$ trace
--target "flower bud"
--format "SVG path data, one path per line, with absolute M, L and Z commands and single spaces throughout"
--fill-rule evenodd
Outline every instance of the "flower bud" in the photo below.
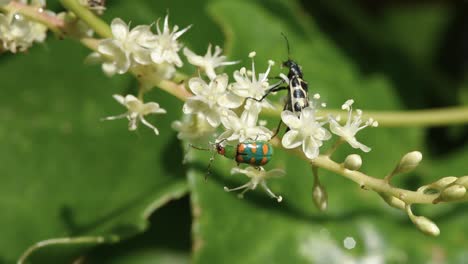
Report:
M 408 153 L 403 156 L 395 171 L 395 175 L 397 173 L 406 173 L 411 171 L 418 166 L 422 159 L 422 155 L 421 152 L 417 151 L 413 151 Z
M 347 156 L 344 162 L 344 166 L 346 169 L 354 171 L 359 170 L 362 164 L 362 160 L 359 154 L 352 154 Z
M 466 188 L 463 186 L 458 184 L 454 184 L 446 188 L 442 191 L 440 195 L 440 199 L 443 201 L 448 201 L 457 200 L 463 197 L 466 193 Z
M 386 203 L 395 208 L 403 210 L 405 209 L 405 202 L 398 198 L 394 196 L 382 193 L 379 193 L 379 194 L 383 199 Z
M 437 225 L 433 222 L 427 218 L 423 216 L 414 216 L 414 218 L 412 220 L 415 225 L 424 233 L 433 236 L 438 236 L 440 233 L 440 231 Z
M 316 206 L 320 211 L 324 211 L 327 209 L 328 203 L 327 193 L 325 189 L 321 185 L 317 184 L 315 184 L 313 188 L 313 199 L 314 203 Z
M 447 186 L 451 184 L 457 180 L 457 177 L 453 176 L 450 176 L 442 178 L 435 182 L 431 184 L 430 183 L 430 187 L 438 190 L 444 189 Z
M 459 178 L 455 181 L 455 184 L 458 184 L 464 186 L 466 188 L 468 188 L 468 176 L 463 176 Z
M 437 225 L 429 219 L 423 216 L 415 216 L 412 212 L 410 205 L 406 206 L 407 213 L 411 221 L 424 233 L 433 236 L 437 236 L 441 233 Z

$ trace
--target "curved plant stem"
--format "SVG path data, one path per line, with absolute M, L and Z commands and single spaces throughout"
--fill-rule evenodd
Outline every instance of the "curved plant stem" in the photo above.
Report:
M 20 264 L 24 264 L 27 259 L 37 250 L 44 247 L 53 245 L 70 244 L 101 244 L 107 242 L 117 242 L 119 238 L 113 237 L 108 237 L 96 236 L 94 237 L 91 236 L 87 237 L 77 237 L 71 238 L 73 237 L 58 238 L 50 239 L 41 241 L 33 245 L 26 250 L 20 257 L 17 263 Z
M 403 201 L 407 204 L 434 204 L 439 202 L 435 200 L 440 196 L 437 194 L 426 194 L 419 192 L 402 189 L 395 187 L 391 185 L 383 179 L 382 179 L 368 175 L 359 171 L 353 171 L 346 169 L 340 164 L 332 160 L 327 155 L 321 155 L 311 161 L 298 149 L 291 151 L 301 158 L 311 163 L 312 166 L 318 167 L 335 173 L 343 176 L 355 182 L 361 186 L 361 188 L 368 190 L 372 190 L 378 193 L 381 193 L 393 196 Z M 282 147 L 279 139 L 276 138 L 270 141 L 276 147 Z M 468 195 L 464 198 L 458 202 L 468 201 Z
M 74 13 L 99 35 L 104 38 L 108 38 L 112 36 L 112 33 L 109 25 L 98 17 L 86 7 L 82 5 L 76 0 L 60 0 L 61 4 L 67 9 Z

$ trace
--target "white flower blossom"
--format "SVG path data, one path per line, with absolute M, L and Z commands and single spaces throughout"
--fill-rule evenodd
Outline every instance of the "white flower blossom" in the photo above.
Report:
M 238 108 L 242 103 L 243 99 L 240 97 L 228 91 L 227 92 L 228 78 L 227 74 L 222 74 L 211 80 L 208 85 L 203 79 L 197 77 L 190 79 L 188 85 L 190 89 L 195 95 L 189 98 L 188 98 L 183 107 L 183 112 L 186 114 L 195 114 L 197 113 L 202 114 L 211 126 L 216 127 L 220 125 L 220 116 L 224 113 L 227 108 Z
M 301 112 L 298 118 L 293 112 L 286 110 L 281 113 L 282 121 L 291 129 L 282 137 L 282 144 L 285 148 L 290 149 L 298 147 L 301 145 L 304 153 L 310 159 L 316 158 L 319 154 L 319 149 L 322 145 L 323 141 L 330 139 L 331 135 L 329 131 L 322 127 L 325 122 L 319 122 L 315 115 L 315 109 L 306 106 Z
M 179 31 L 178 30 L 179 28 L 176 24 L 173 28 L 172 33 L 169 27 L 168 20 L 169 16 L 167 14 L 164 20 L 163 30 L 161 31 L 158 22 L 157 25 L 157 33 L 145 46 L 151 49 L 151 58 L 154 63 L 159 64 L 166 62 L 172 64 L 180 68 L 183 64 L 178 54 L 178 53 L 182 46 L 177 40 L 180 36 L 190 29 L 191 25 Z
M 268 128 L 261 126 L 257 126 L 257 122 L 259 113 L 259 108 L 252 108 L 250 109 L 244 109 L 243 113 L 242 113 L 240 118 L 231 110 L 227 110 L 225 114 L 221 116 L 221 121 L 223 125 L 226 129 L 218 138 L 218 140 L 237 141 L 242 142 L 248 140 L 270 140 L 273 134 Z
M 256 54 L 255 52 L 251 52 L 249 56 L 252 60 L 252 68 L 250 72 L 244 67 L 237 71 L 235 71 L 233 75 L 236 82 L 230 85 L 230 90 L 234 93 L 242 97 L 246 98 L 250 97 L 255 99 L 260 100 L 267 90 L 271 87 L 268 81 L 268 75 L 274 63 L 272 60 L 269 60 L 267 69 L 264 73 L 260 73 L 257 79 L 255 68 L 254 58 Z M 274 108 L 272 104 L 265 98 L 262 102 L 258 102 L 254 100 L 248 100 L 265 107 L 270 108 Z
M 334 118 L 331 116 L 329 117 L 330 127 L 331 132 L 339 136 L 349 143 L 353 148 L 358 148 L 365 152 L 368 152 L 372 149 L 356 140 L 355 135 L 361 130 L 368 126 L 377 127 L 379 123 L 371 118 L 366 121 L 364 125 L 361 126 L 362 121 L 362 110 L 356 110 L 356 115 L 352 116 L 352 105 L 354 101 L 350 99 L 345 102 L 342 106 L 342 109 L 348 111 L 348 117 L 345 125 L 341 126 L 336 118 Z
M 193 65 L 197 66 L 203 70 L 204 70 L 206 74 L 210 79 L 214 79 L 216 77 L 215 68 L 222 66 L 231 65 L 238 63 L 238 61 L 226 61 L 226 56 L 222 55 L 221 56 L 222 50 L 219 46 L 215 46 L 215 50 L 212 55 L 212 46 L 213 45 L 209 44 L 207 52 L 203 57 L 194 53 L 189 49 L 185 47 L 183 51 L 189 62 Z
M 146 126 L 150 128 L 158 135 L 159 133 L 158 129 L 148 122 L 144 117 L 145 115 L 152 114 L 161 114 L 166 113 L 166 110 L 160 108 L 159 104 L 154 102 L 144 103 L 132 95 L 121 96 L 116 94 L 117 95 L 113 95 L 114 99 L 127 108 L 129 110 L 125 113 L 120 115 L 107 117 L 103 120 L 113 120 L 117 119 L 126 118 L 129 120 L 129 130 L 132 131 L 136 130 L 139 121 L 143 123 Z
M 111 24 L 112 38 L 102 40 L 98 46 L 97 52 L 90 55 L 92 60 L 94 59 L 103 61 L 102 69 L 107 75 L 122 74 L 127 72 L 132 65 L 147 65 L 151 63 L 150 50 L 143 46 L 151 39 L 153 35 L 150 30 L 150 26 L 145 25 L 141 25 L 129 30 L 129 26 L 119 18 L 114 18 Z
M 0 12 L 0 49 L 8 50 L 13 53 L 26 51 L 27 49 L 31 47 L 34 42 L 40 43 L 44 41 L 46 37 L 47 27 L 39 23 L 32 21 L 25 17 L 19 14 L 14 13 L 2 14 Z
M 254 190 L 259 185 L 265 190 L 270 197 L 277 199 L 278 203 L 282 201 L 282 196 L 278 196 L 273 193 L 267 185 L 266 182 L 267 179 L 272 178 L 280 177 L 285 175 L 285 171 L 281 169 L 274 169 L 269 171 L 265 171 L 263 167 L 253 168 L 255 167 L 249 167 L 242 169 L 238 167 L 231 168 L 231 174 L 241 173 L 245 175 L 250 178 L 249 182 L 241 186 L 231 189 L 227 187 L 223 187 L 226 192 L 228 192 L 240 190 L 244 190 L 238 195 L 241 199 L 246 191 L 250 190 Z

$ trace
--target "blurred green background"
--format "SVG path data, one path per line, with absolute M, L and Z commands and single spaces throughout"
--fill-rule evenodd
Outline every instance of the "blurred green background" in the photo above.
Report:
M 99 66 L 84 66 L 83 61 L 90 51 L 71 40 L 59 40 L 51 35 L 45 44 L 35 46 L 24 54 L 2 54 L 0 61 L 1 88 L 0 109 L 0 263 L 14 263 L 29 246 L 42 240 L 65 237 L 103 238 L 101 242 L 73 243 L 44 247 L 32 253 L 28 263 L 396 263 L 468 263 L 468 205 L 457 204 L 416 207 L 416 213 L 426 215 L 439 225 L 442 234 L 436 238 L 425 236 L 414 227 L 405 214 L 387 206 L 376 194 L 362 190 L 355 184 L 328 172 L 321 172 L 322 182 L 329 194 L 329 210 L 321 214 L 315 209 L 312 199 L 312 173 L 307 164 L 278 149 L 268 168 L 285 168 L 288 176 L 269 182 L 274 191 L 285 197 L 281 205 L 270 199 L 260 190 L 249 192 L 243 200 L 223 191 L 223 186 L 237 186 L 248 179 L 240 175 L 229 176 L 229 168 L 235 165 L 233 161 L 217 157 L 213 174 L 204 182 L 208 156 L 201 152 L 197 163 L 182 165 L 183 147 L 170 127 L 171 122 L 181 117 L 182 102 L 156 89 L 145 100 L 159 102 L 169 113 L 148 119 L 161 130 L 160 137 L 143 127 L 135 133 L 128 132 L 126 121 L 101 122 L 100 118 L 125 111 L 110 95 L 135 92 L 138 83 L 129 75 L 106 78 Z M 374 110 L 401 110 L 462 105 L 468 103 L 468 4 L 463 1 L 362 1 L 212 0 L 186 1 L 181 0 L 149 1 L 110 1 L 103 18 L 109 23 L 116 16 L 134 25 L 151 23 L 169 12 L 171 25 L 194 25 L 180 40 L 198 54 L 204 54 L 208 43 L 223 46 L 229 57 L 249 67 L 248 53 L 255 49 L 257 72 L 265 71 L 268 59 L 280 62 L 287 57 L 285 44 L 280 34 L 285 32 L 291 44 L 292 57 L 301 64 L 312 93 L 318 92 L 330 108 L 339 108 L 346 99 L 353 98 L 358 108 Z M 407 151 L 421 150 L 425 158 L 418 171 L 395 178 L 395 183 L 410 190 L 448 175 L 462 176 L 468 172 L 467 125 L 435 128 L 379 128 L 365 131 L 357 138 L 374 149 L 369 153 L 360 153 L 364 161 L 362 171 L 382 178 Z M 356 239 L 356 248 L 349 250 L 342 245 L 346 236 Z M 356 150 L 346 147 L 335 155 L 338 161 Z M 48 8 L 57 11 L 62 9 L 56 1 L 48 1 Z M 188 64 L 181 69 L 188 74 L 196 72 Z M 225 70 L 231 74 L 238 66 L 231 66 Z M 272 75 L 279 74 L 277 66 Z

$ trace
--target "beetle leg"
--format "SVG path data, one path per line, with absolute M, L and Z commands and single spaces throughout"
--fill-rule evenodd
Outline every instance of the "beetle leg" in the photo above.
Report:
M 259 99 L 257 99 L 253 97 L 247 97 L 247 99 L 251 99 L 256 101 L 259 102 L 263 101 L 270 93 L 289 89 L 289 87 L 287 86 L 280 86 L 284 83 L 280 83 L 276 86 L 274 86 L 266 91 L 264 95 Z

